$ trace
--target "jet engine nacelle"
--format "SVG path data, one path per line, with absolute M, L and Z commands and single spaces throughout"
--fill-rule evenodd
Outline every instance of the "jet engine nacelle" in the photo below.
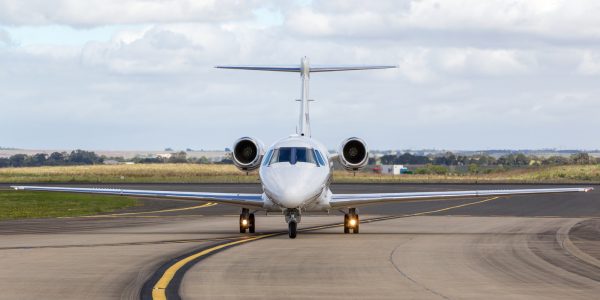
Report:
M 344 168 L 349 171 L 356 171 L 365 167 L 368 163 L 368 148 L 366 143 L 361 139 L 356 137 L 352 137 L 343 141 L 340 145 L 338 152 L 338 157 L 339 161 Z
M 258 140 L 254 138 L 250 137 L 242 137 L 235 142 L 233 146 L 232 159 L 235 166 L 239 169 L 243 171 L 252 171 L 256 169 L 260 166 L 264 152 L 264 144 Z

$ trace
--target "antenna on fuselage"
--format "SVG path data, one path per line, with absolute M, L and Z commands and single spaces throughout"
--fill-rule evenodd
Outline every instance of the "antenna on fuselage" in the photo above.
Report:
M 308 100 L 309 94 L 309 87 L 310 73 L 319 72 L 326 72 L 345 71 L 358 70 L 381 69 L 396 68 L 396 66 L 386 65 L 374 65 L 352 66 L 332 66 L 322 65 L 310 66 L 309 60 L 307 57 L 303 57 L 299 66 L 264 66 L 250 65 L 228 66 L 216 66 L 216 68 L 226 69 L 249 70 L 265 71 L 288 72 L 293 72 L 300 73 L 302 80 L 300 104 L 300 108 L 299 121 L 297 129 L 297 133 L 298 135 L 311 137 L 309 111 L 309 102 L 313 100 Z

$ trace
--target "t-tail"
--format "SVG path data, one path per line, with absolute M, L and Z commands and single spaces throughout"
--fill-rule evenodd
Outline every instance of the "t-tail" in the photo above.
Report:
M 301 60 L 300 65 L 286 66 L 285 65 L 279 66 L 240 65 L 232 66 L 217 66 L 215 68 L 228 69 L 264 71 L 287 72 L 293 72 L 300 73 L 302 80 L 302 85 L 300 103 L 300 108 L 299 121 L 297 131 L 298 135 L 311 137 L 309 111 L 309 85 L 310 73 L 321 72 L 329 72 L 344 71 L 359 70 L 382 69 L 396 68 L 396 66 L 386 65 L 348 65 L 344 66 L 324 65 L 319 65 L 311 66 L 307 57 L 303 57 Z

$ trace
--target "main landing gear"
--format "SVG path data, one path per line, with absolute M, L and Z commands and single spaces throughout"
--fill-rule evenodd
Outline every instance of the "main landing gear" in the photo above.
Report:
M 356 208 L 350 208 L 348 213 L 344 215 L 344 233 L 346 234 L 350 233 L 350 230 L 353 230 L 353 233 L 359 233 L 359 228 L 360 222 L 358 214 L 356 212 Z
M 285 217 L 286 221 L 288 224 L 288 232 L 289 238 L 293 239 L 296 238 L 297 234 L 297 224 L 300 222 L 301 218 L 300 211 L 297 209 L 287 209 L 285 212 Z
M 241 213 L 240 216 L 240 223 L 239 221 L 240 229 L 240 233 L 245 233 L 248 228 L 249 233 L 255 233 L 255 218 L 254 214 L 249 213 L 249 209 L 243 208 Z

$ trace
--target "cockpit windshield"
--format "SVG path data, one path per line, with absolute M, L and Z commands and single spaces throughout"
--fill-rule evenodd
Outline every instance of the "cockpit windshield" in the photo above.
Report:
M 294 165 L 298 162 L 310 163 L 318 165 L 315 156 L 313 149 L 301 147 L 280 147 L 282 148 L 275 149 L 273 153 L 269 164 L 285 162 L 289 162 L 290 164 Z

